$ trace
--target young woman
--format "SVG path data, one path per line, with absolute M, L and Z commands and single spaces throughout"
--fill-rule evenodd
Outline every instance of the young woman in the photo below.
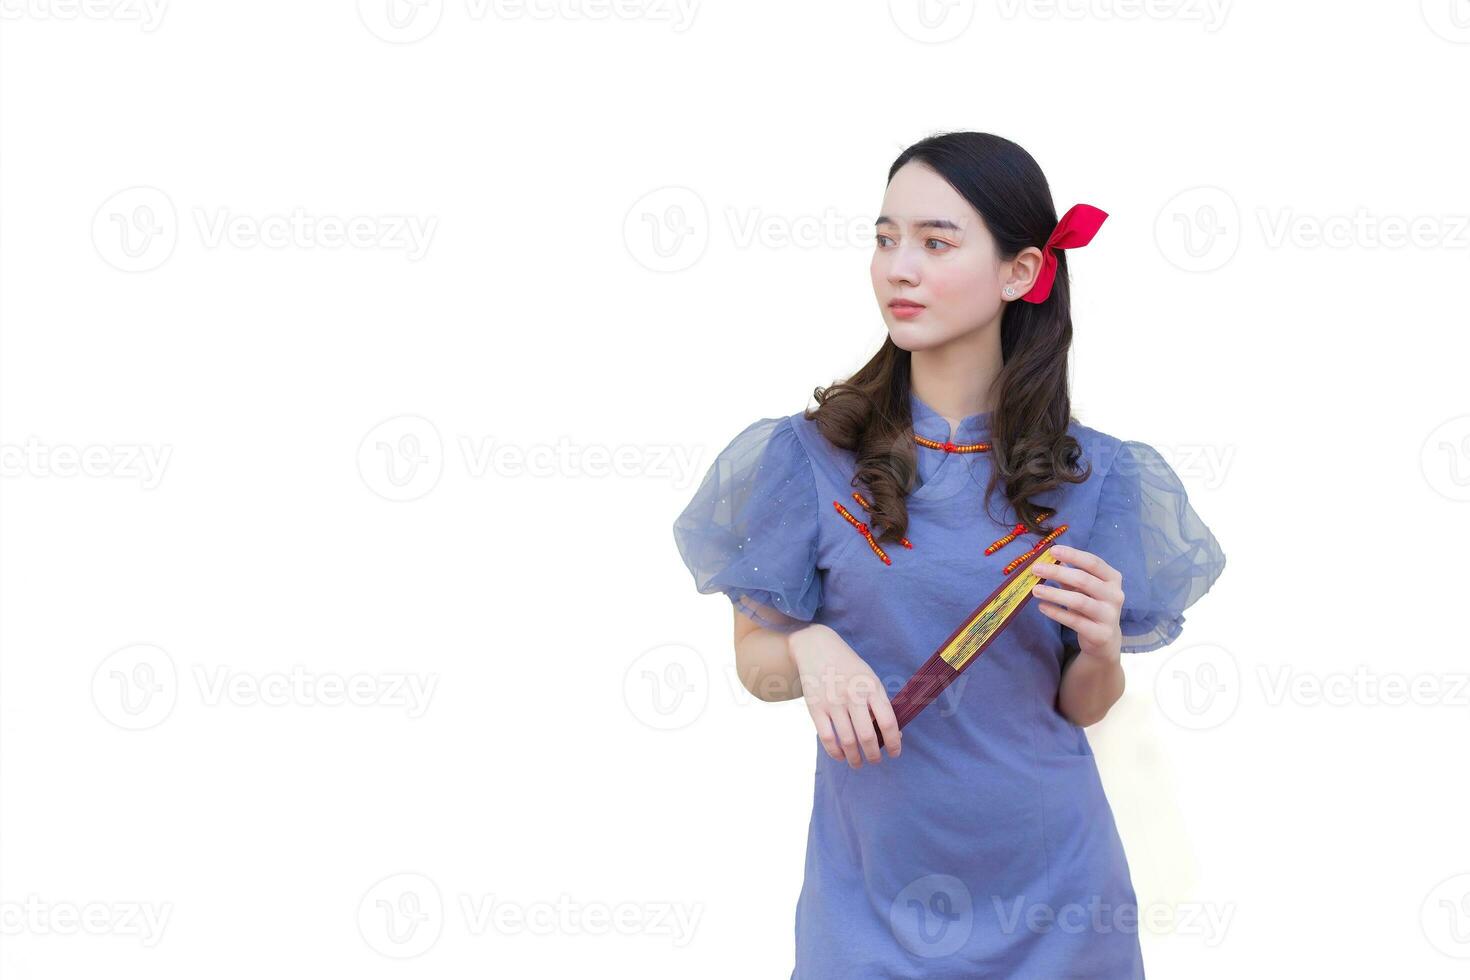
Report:
M 734 604 L 736 659 L 745 686 L 767 701 L 804 696 L 817 732 L 817 763 L 803 887 L 796 907 L 796 978 L 1143 978 L 1136 900 L 1125 855 L 1083 727 L 1100 720 L 1124 690 L 1121 653 L 1155 650 L 1179 636 L 1185 610 L 1210 588 L 1225 566 L 1223 550 L 1195 513 L 1175 472 L 1150 445 L 1105 434 L 1071 418 L 1067 370 L 1072 331 L 1065 249 L 1086 245 L 1107 215 L 1080 204 L 1059 221 L 1044 174 L 1025 149 L 994 135 L 962 132 L 930 137 L 905 150 L 890 168 L 871 266 L 873 288 L 890 334 L 874 357 L 847 380 L 815 392 L 817 408 L 751 424 L 724 449 L 673 529 L 700 593 L 724 592 Z M 1035 560 L 1028 567 L 1044 580 L 978 658 L 900 732 L 889 698 L 1042 542 L 1063 563 Z

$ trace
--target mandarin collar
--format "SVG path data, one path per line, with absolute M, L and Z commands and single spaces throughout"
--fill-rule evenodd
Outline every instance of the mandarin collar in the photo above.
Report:
M 943 442 L 951 438 L 948 421 L 911 391 L 910 400 L 913 432 L 927 439 Z M 957 442 L 967 442 L 982 441 L 982 437 L 989 433 L 993 413 L 988 411 L 967 416 L 961 419 L 952 437 Z

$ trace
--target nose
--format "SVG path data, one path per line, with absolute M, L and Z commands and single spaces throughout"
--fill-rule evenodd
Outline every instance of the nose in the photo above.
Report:
M 915 286 L 920 282 L 919 262 L 910 248 L 900 247 L 891 251 L 887 273 L 887 277 L 890 284 L 896 287 L 902 285 Z

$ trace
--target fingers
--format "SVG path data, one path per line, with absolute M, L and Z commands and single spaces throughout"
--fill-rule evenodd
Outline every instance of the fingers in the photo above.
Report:
M 883 746 L 887 748 L 890 757 L 897 757 L 901 751 L 901 732 L 894 712 L 886 695 L 878 695 L 869 700 L 869 707 L 881 733 Z
M 1117 627 L 1124 599 L 1121 574 L 1092 553 L 1057 544 L 1051 549 L 1054 555 L 1076 565 L 1068 568 L 1045 561 L 1036 562 L 1027 568 L 1040 578 L 1058 585 L 1039 584 L 1032 587 L 1032 595 L 1051 602 L 1040 602 L 1038 606 L 1043 613 L 1082 634 L 1109 634 Z
M 825 710 L 814 710 L 811 715 L 820 741 L 828 755 L 835 760 L 844 762 L 845 758 L 843 750 L 830 718 Z
M 850 717 L 839 705 L 830 712 L 831 722 L 836 730 L 843 756 L 849 765 L 855 769 L 861 766 L 861 755 Z
M 1038 602 L 1038 609 L 1044 614 L 1068 627 L 1072 628 L 1081 638 L 1086 630 L 1090 641 L 1090 631 L 1093 625 L 1091 621 L 1061 606 L 1048 602 Z
M 881 684 L 874 675 L 866 674 L 851 677 L 842 687 L 843 693 L 837 697 L 813 698 L 814 687 L 804 689 L 808 695 L 807 705 L 820 741 L 828 756 L 838 761 L 845 761 L 853 768 L 860 768 L 864 760 L 875 764 L 881 762 L 883 748 L 887 746 L 890 756 L 897 757 L 901 751 L 901 733 L 893 709 Z M 883 732 L 883 744 L 879 742 L 878 731 Z
M 1051 602 L 1039 601 L 1038 606 L 1039 610 L 1049 617 L 1074 630 L 1080 639 L 1092 644 L 1101 644 L 1106 642 L 1118 626 L 1098 622 Z
M 1094 553 L 1064 545 L 1054 545 L 1050 548 L 1054 556 L 1073 566 L 1086 570 L 1101 579 L 1112 581 L 1121 581 L 1121 573 L 1115 569 Z
M 1089 570 L 1058 565 L 1048 562 L 1038 562 L 1028 567 L 1028 571 L 1047 581 L 1053 582 L 1060 586 L 1066 586 L 1092 598 L 1105 602 L 1116 601 L 1121 606 L 1122 592 L 1120 583 L 1099 577 Z
M 848 704 L 847 711 L 863 756 L 868 762 L 877 763 L 881 761 L 881 752 L 867 701 L 860 701 Z
M 1052 545 L 1051 553 L 1069 564 L 1065 566 L 1045 561 L 1034 562 L 1028 569 L 1039 576 L 1074 587 L 1098 599 L 1106 599 L 1111 592 L 1121 593 L 1122 575 L 1093 553 L 1061 545 Z
M 1039 599 L 1049 600 L 1052 605 L 1065 607 L 1069 611 L 1091 621 L 1105 624 L 1118 618 L 1118 613 L 1111 605 L 1089 597 L 1082 593 L 1046 585 L 1038 584 L 1032 588 L 1032 594 Z

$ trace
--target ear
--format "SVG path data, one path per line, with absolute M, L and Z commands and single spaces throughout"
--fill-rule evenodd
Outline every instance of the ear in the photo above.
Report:
M 1043 253 L 1039 247 L 1029 246 L 1020 251 L 1013 259 L 1001 265 L 1001 285 L 1014 287 L 1014 294 L 1006 299 L 1018 299 L 1027 293 L 1035 282 L 1043 265 Z

